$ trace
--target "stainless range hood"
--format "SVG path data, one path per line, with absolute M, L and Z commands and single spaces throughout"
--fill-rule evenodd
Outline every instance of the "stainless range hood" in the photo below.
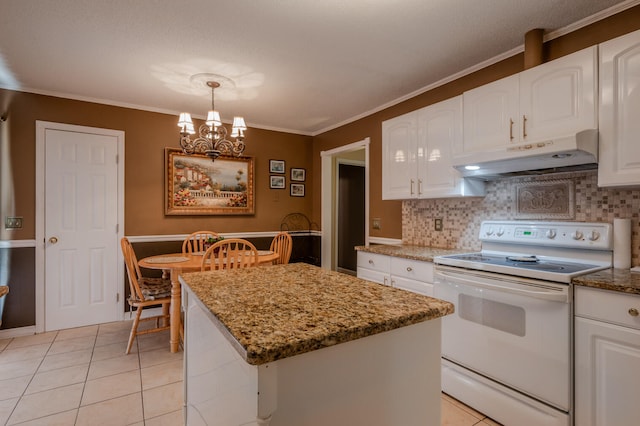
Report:
M 453 166 L 465 177 L 492 180 L 507 176 L 511 176 L 552 173 L 567 171 L 591 169 L 597 168 L 598 154 L 598 129 L 589 129 L 570 136 L 537 142 L 506 146 L 501 150 L 490 150 L 472 155 L 453 157 Z

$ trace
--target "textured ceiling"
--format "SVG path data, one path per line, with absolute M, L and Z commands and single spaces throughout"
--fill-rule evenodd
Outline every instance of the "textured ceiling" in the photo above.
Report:
M 537 27 L 553 32 L 616 5 L 616 11 L 638 1 L 602 0 L 387 0 L 161 0 L 0 0 L 0 87 L 51 94 L 171 113 L 187 111 L 200 118 L 210 107 L 210 91 L 201 83 L 207 78 L 191 76 L 210 73 L 225 77 L 222 87 L 216 91 L 216 107 L 227 122 L 235 115 L 243 115 L 250 126 L 314 135 L 389 104 L 463 70 L 522 46 L 525 32 Z

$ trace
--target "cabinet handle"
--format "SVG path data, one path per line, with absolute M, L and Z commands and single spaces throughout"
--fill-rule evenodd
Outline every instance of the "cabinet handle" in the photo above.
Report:
M 527 136 L 526 129 L 526 125 L 527 119 L 525 115 L 523 115 L 523 138 L 526 138 Z
M 391 280 L 391 286 L 393 287 L 397 286 L 396 285 L 394 280 Z
M 386 277 L 384 277 L 384 285 L 388 285 L 388 278 Z
M 514 122 L 510 117 L 510 140 L 512 140 L 514 139 L 513 132 L 513 128 Z
M 630 308 L 628 311 L 629 315 L 634 316 L 632 317 L 636 317 L 640 314 L 639 313 L 638 309 L 634 308 Z
M 412 270 L 412 268 L 410 267 L 408 267 L 406 268 L 407 272 L 411 272 Z
M 411 179 L 410 184 L 410 195 L 413 195 L 414 193 L 414 181 L 415 180 Z
M 369 259 L 368 262 L 370 265 L 373 265 L 374 261 L 373 263 L 373 260 Z
M 422 180 L 419 179 L 418 182 L 418 195 L 421 195 L 422 193 Z

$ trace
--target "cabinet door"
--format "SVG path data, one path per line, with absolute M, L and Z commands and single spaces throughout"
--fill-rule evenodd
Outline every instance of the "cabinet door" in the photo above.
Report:
M 519 123 L 518 119 L 519 113 L 519 94 L 518 75 L 514 75 L 463 93 L 464 111 L 464 138 L 461 151 L 454 152 L 455 156 L 464 155 L 473 158 L 473 153 L 489 152 L 495 150 L 504 151 L 504 147 L 517 141 Z
M 600 45 L 600 61 L 599 152 L 598 186 L 617 186 L 640 185 L 640 144 L 638 137 L 640 130 L 640 30 L 612 40 Z
M 429 198 L 453 194 L 459 179 L 459 172 L 452 167 L 451 159 L 453 146 L 460 143 L 462 139 L 462 100 L 460 96 L 452 99 L 432 105 L 419 111 L 418 120 L 418 197 Z
M 458 96 L 422 109 L 418 111 L 418 198 L 433 198 L 463 196 L 485 196 L 485 184 L 477 180 L 465 180 L 453 166 L 453 152 L 461 149 L 463 141 L 462 134 L 462 96 Z
M 640 383 L 640 331 L 628 328 L 583 318 L 575 318 L 575 424 L 581 426 L 636 425 L 640 416 L 640 404 L 638 404 L 638 383 Z
M 520 120 L 519 137 L 522 142 L 534 142 L 574 135 L 581 130 L 597 128 L 596 105 L 597 46 L 594 46 L 530 69 L 520 73 Z
M 416 111 L 382 122 L 382 199 L 404 199 L 417 197 L 417 160 L 416 156 L 417 148 L 417 111 Z

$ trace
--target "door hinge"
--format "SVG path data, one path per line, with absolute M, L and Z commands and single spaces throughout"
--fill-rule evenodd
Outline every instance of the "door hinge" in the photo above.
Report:
M 119 302 L 120 296 L 120 295 L 118 292 L 116 295 L 116 302 Z
M 120 155 L 116 154 L 115 159 L 116 164 L 119 164 L 119 156 Z
M 116 224 L 115 230 L 117 234 L 119 231 L 119 224 Z

